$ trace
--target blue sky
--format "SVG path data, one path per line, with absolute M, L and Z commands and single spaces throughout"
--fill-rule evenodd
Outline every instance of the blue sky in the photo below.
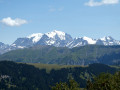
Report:
M 33 33 L 43 33 L 50 32 L 54 30 L 59 30 L 65 32 L 69 34 L 74 38 L 75 37 L 79 37 L 86 36 L 97 39 L 106 36 L 111 36 L 116 39 L 120 41 L 120 0 L 0 0 L 0 42 L 6 43 L 9 44 L 13 43 L 17 38 L 27 36 Z

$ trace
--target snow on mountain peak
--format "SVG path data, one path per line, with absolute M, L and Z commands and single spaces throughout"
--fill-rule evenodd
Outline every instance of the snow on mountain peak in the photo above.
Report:
M 85 36 L 82 38 L 88 42 L 88 44 L 96 44 L 96 40 L 93 39 Z
M 43 35 L 42 33 L 35 33 L 31 35 L 26 38 L 34 38 L 31 40 L 35 43 L 39 41 L 41 39 Z
M 50 38 L 55 38 L 56 34 L 61 40 L 65 40 L 65 33 L 61 31 L 54 30 L 54 31 L 46 33 L 46 35 Z
M 106 37 L 100 38 L 100 40 L 105 41 L 114 39 L 110 36 L 108 36 Z

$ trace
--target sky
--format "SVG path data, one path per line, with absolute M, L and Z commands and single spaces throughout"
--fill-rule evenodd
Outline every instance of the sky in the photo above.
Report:
M 69 34 L 74 38 L 77 37 L 81 37 L 85 36 L 90 37 L 96 39 L 106 36 L 112 36 L 115 40 L 120 40 L 120 0 L 0 0 L 0 42 L 2 42 L 6 44 L 12 44 L 17 38 L 29 36 L 30 34 L 37 33 L 45 33 L 50 32 L 54 30 L 62 31 Z

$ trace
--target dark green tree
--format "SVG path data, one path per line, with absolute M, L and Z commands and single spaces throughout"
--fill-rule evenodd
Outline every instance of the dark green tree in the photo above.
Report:
M 104 73 L 100 74 L 98 77 L 94 78 L 93 82 L 89 81 L 87 83 L 87 90 L 120 90 L 120 72 L 115 73 L 114 75 L 107 73 L 106 74 Z
M 50 88 L 53 90 L 69 90 L 68 84 L 66 83 L 65 83 L 59 82 L 61 83 L 56 83 L 56 85 Z
M 50 88 L 53 90 L 81 90 L 78 83 L 74 80 L 69 80 L 68 85 L 66 82 L 64 83 L 61 82 L 56 84 L 56 85 Z

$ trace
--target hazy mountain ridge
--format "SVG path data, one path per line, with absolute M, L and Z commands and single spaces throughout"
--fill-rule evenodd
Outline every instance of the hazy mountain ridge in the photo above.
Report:
M 10 46 L 1 42 L 0 43 L 0 54 L 2 54 L 6 52 L 10 51 Z
M 87 45 L 106 45 L 104 46 L 111 45 L 120 45 L 120 41 L 114 39 L 110 36 L 105 37 L 98 39 L 93 39 L 85 36 L 83 37 L 74 38 L 74 39 L 71 37 L 72 36 L 64 32 L 55 30 L 54 31 L 43 34 L 41 33 L 35 33 L 23 38 L 19 38 L 11 45 L 6 45 L 2 43 L 0 43 L 0 54 L 2 54 L 8 51 L 18 49 L 26 48 L 36 45 L 51 45 L 57 47 L 66 47 L 70 48 L 82 46 Z

